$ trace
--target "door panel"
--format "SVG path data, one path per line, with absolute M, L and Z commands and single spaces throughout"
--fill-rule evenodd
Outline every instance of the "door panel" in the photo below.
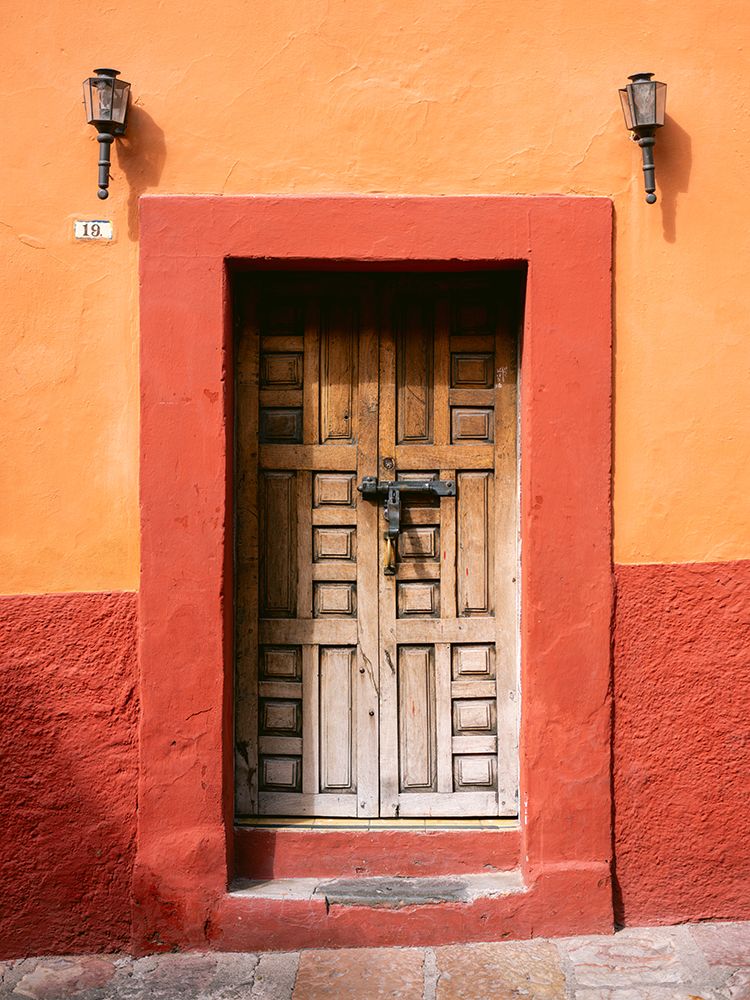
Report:
M 516 680 L 517 509 L 515 345 L 504 294 L 495 278 L 469 275 L 268 275 L 258 276 L 242 294 L 242 324 L 237 351 L 237 807 L 239 814 L 349 816 L 497 816 L 517 813 Z M 356 486 L 372 474 L 382 480 L 442 479 L 456 483 L 456 497 L 403 494 L 396 574 L 386 576 L 383 505 L 361 497 Z
M 513 815 L 517 812 L 515 735 L 516 449 L 515 357 L 507 319 L 490 293 L 466 291 L 449 280 L 406 279 L 393 279 L 384 300 L 385 318 L 381 326 L 379 450 L 379 479 L 437 478 L 456 482 L 456 495 L 429 504 L 407 494 L 396 574 L 380 576 L 381 711 L 381 816 L 430 816 Z M 496 649 L 499 633 L 504 641 L 501 654 Z
M 398 651 L 398 694 L 400 786 L 409 791 L 436 791 L 436 745 L 434 648 L 430 646 L 403 646 Z
M 243 322 L 238 350 L 237 563 L 237 806 L 242 813 L 339 816 L 377 816 L 377 570 L 376 511 L 360 501 L 355 485 L 376 464 L 377 342 L 370 297 L 359 284 L 355 294 L 328 294 L 317 282 L 270 279 L 243 298 Z M 260 371 L 259 389 L 253 390 L 253 372 Z

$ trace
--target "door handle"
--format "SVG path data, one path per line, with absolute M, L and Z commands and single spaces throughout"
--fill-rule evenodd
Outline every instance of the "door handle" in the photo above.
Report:
M 456 483 L 452 480 L 406 480 L 378 481 L 376 477 L 365 476 L 357 489 L 364 499 L 377 502 L 384 497 L 384 515 L 387 525 L 387 529 L 384 535 L 385 542 L 384 575 L 395 575 L 397 566 L 398 537 L 400 532 L 401 494 L 425 494 L 438 497 L 449 496 L 456 497 Z
M 384 536 L 385 543 L 385 547 L 383 565 L 383 570 L 385 575 L 395 575 L 396 571 L 397 553 L 396 542 L 386 532 Z

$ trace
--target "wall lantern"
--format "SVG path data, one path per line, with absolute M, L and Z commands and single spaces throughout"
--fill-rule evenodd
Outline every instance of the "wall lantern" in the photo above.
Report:
M 98 197 L 105 200 L 108 196 L 111 145 L 116 136 L 125 134 L 126 120 L 130 90 L 130 83 L 117 79 L 119 71 L 106 68 L 94 69 L 96 76 L 86 79 L 83 84 L 83 95 L 88 123 L 94 126 L 98 131 L 99 153 Z
M 655 170 L 653 152 L 656 129 L 664 125 L 667 84 L 652 80 L 653 73 L 638 73 L 630 76 L 631 83 L 619 90 L 626 126 L 633 132 L 632 139 L 640 144 L 642 151 L 646 202 L 652 204 L 656 202 L 655 187 Z

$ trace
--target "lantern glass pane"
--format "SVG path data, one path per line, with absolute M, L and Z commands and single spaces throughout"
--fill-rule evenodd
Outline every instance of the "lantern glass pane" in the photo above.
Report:
M 111 117 L 112 121 L 120 125 L 124 124 L 126 117 L 130 84 L 123 81 L 116 80 L 114 84 L 113 105 L 112 103 Z
M 91 79 L 86 79 L 83 83 L 83 95 L 86 117 L 88 123 L 93 122 L 93 113 L 92 100 L 91 83 Z
M 628 88 L 630 92 L 632 101 L 635 126 L 651 126 L 656 125 L 656 85 L 652 82 L 644 82 L 631 83 Z
M 629 130 L 633 128 L 633 121 L 629 99 L 628 93 L 627 89 L 620 89 L 619 93 L 626 126 Z
M 666 94 L 667 86 L 665 83 L 657 82 L 655 83 L 656 93 L 656 124 L 660 126 L 664 124 L 665 118 Z
M 93 78 L 92 96 L 94 115 L 95 120 L 103 122 L 108 122 L 112 120 L 114 85 L 115 81 L 110 78 Z

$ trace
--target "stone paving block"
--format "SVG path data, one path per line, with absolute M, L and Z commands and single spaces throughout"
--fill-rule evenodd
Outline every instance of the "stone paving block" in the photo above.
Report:
M 424 1000 L 436 1000 L 437 994 L 437 988 L 438 972 L 436 956 L 433 948 L 426 948 L 423 953 L 424 965 L 423 969 L 424 983 Z
M 255 973 L 259 960 L 259 955 L 248 953 L 217 953 L 215 957 L 216 963 L 213 980 L 208 991 L 201 995 L 200 1000 L 233 1000 L 240 997 L 247 998 L 254 983 Z
M 562 1000 L 566 996 L 564 976 L 556 949 L 548 941 L 534 942 L 518 942 L 486 943 L 440 947 L 435 949 L 438 977 L 436 994 L 437 1000 L 514 1000 L 526 997 L 535 1000 Z
M 117 1000 L 136 1000 L 140 997 L 146 997 L 150 1000 L 177 1000 L 184 997 L 193 1000 L 199 995 L 208 993 L 213 982 L 217 965 L 217 956 L 213 953 L 189 953 L 163 954 L 131 961 L 128 975 L 127 959 L 123 964 L 122 971 L 126 976 L 117 982 Z
M 251 1000 L 290 1000 L 296 977 L 299 963 L 299 953 L 269 953 L 261 955 L 255 973 L 254 985 L 250 996 Z
M 381 998 L 395 998 L 399 1000 L 423 1000 L 423 955 L 420 949 L 383 948 L 362 950 L 349 949 L 302 952 L 292 1000 L 317 1000 L 321 998 L 334 998 L 338 1000 L 377 1000 Z
M 711 991 L 699 990 L 695 992 L 694 988 L 684 987 L 663 987 L 655 986 L 634 988 L 614 989 L 576 990 L 574 994 L 575 1000 L 717 1000 L 717 994 Z
M 634 932 L 624 931 L 614 937 L 596 937 L 573 939 L 557 942 L 566 960 L 572 973 L 573 986 L 622 989 L 649 986 L 679 984 L 683 978 L 680 957 L 674 939 L 660 930 Z
M 715 923 L 690 925 L 690 934 L 703 953 L 709 965 L 738 966 L 750 967 L 750 922 L 745 923 Z
M 115 975 L 115 964 L 113 960 L 102 956 L 78 956 L 73 958 L 46 958 L 39 961 L 32 970 L 25 973 L 17 982 L 9 996 L 16 998 L 28 998 L 28 1000 L 60 1000 L 85 994 L 104 996 L 103 989 L 111 982 Z
M 732 974 L 722 989 L 717 993 L 723 1000 L 750 1000 L 750 969 L 746 968 L 738 970 Z
M 21 977 L 18 971 L 19 962 L 8 961 L 0 963 L 0 997 L 4 998 L 10 995 L 10 992 L 15 984 Z
M 42 959 L 35 957 L 13 960 L 5 962 L 0 983 L 0 997 L 4 1000 L 8 997 L 12 996 L 12 990 L 25 975 L 33 971 Z

